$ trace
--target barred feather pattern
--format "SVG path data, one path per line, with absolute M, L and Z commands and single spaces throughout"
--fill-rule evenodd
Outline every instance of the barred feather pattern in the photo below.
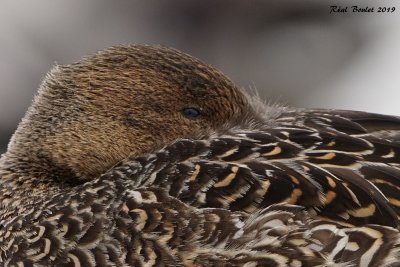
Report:
M 129 173 L 129 163 L 139 164 L 141 171 L 135 177 L 136 185 L 156 185 L 166 189 L 173 196 L 193 206 L 200 207 L 215 207 L 241 211 L 249 213 L 275 203 L 288 203 L 316 209 L 318 216 L 349 224 L 359 225 L 371 223 L 397 227 L 399 222 L 400 202 L 400 175 L 399 162 L 400 144 L 397 131 L 393 138 L 381 138 L 379 134 L 387 134 L 400 126 L 400 118 L 364 113 L 356 113 L 348 112 L 348 116 L 354 114 L 354 119 L 344 117 L 340 112 L 332 113 L 309 112 L 284 115 L 278 119 L 278 125 L 264 130 L 235 130 L 230 133 L 206 140 L 182 140 L 156 153 L 134 160 L 130 159 L 117 168 Z M 379 127 L 378 132 L 368 127 L 371 120 L 373 126 Z
M 238 127 L 202 140 L 179 140 L 154 153 L 138 158 L 128 158 L 97 179 L 81 185 L 63 186 L 41 198 L 30 196 L 15 203 L 20 207 L 7 206 L 0 213 L 0 262 L 2 266 L 312 266 L 399 266 L 399 250 L 400 236 L 398 232 L 400 199 L 399 188 L 400 118 L 359 112 L 314 110 L 283 113 L 272 126 Z M 11 180 L 16 177 L 2 177 Z

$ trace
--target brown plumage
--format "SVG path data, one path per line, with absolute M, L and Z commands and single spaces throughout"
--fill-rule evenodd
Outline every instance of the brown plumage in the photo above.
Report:
M 32 106 L 23 120 L 10 143 L 6 157 L 15 165 L 20 165 L 14 170 L 26 172 L 30 176 L 45 176 L 56 172 L 60 179 L 88 180 L 101 174 L 117 162 L 132 153 L 139 155 L 153 150 L 181 137 L 200 136 L 205 132 L 216 127 L 243 109 L 246 101 L 231 82 L 214 69 L 185 54 L 166 48 L 147 46 L 121 46 L 105 50 L 74 64 L 63 66 L 56 66 L 46 77 Z M 195 121 L 183 117 L 180 111 L 184 108 L 193 106 L 202 109 L 202 118 Z
M 264 105 L 254 97 L 249 97 L 218 71 L 194 58 L 175 50 L 157 46 L 134 45 L 109 48 L 73 64 L 55 67 L 46 77 L 35 100 L 11 140 L 8 150 L 0 160 L 0 266 L 304 266 L 323 266 L 341 264 L 348 266 L 395 266 L 399 260 L 400 168 L 400 118 L 360 112 L 325 110 L 300 110 Z

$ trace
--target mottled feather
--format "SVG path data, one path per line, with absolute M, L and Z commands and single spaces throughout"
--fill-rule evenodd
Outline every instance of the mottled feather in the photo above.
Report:
M 132 46 L 109 49 L 72 65 L 62 67 L 47 78 L 33 107 L 19 128 L 0 164 L 0 266 L 298 266 L 399 266 L 400 164 L 400 118 L 362 112 L 330 110 L 300 110 L 264 105 L 257 99 L 245 95 L 220 73 L 185 54 L 165 48 L 146 46 Z M 180 108 L 194 105 L 199 104 L 205 115 L 202 119 L 188 120 L 179 113 Z M 147 92 L 152 98 L 153 102 L 141 103 Z

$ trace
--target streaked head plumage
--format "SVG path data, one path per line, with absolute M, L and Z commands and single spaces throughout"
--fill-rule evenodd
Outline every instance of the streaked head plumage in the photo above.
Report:
M 149 152 L 178 138 L 197 137 L 211 132 L 235 117 L 239 117 L 247 110 L 248 102 L 245 96 L 231 81 L 218 71 L 193 57 L 176 50 L 159 46 L 137 45 L 110 47 L 73 64 L 55 66 L 45 78 L 34 101 L 13 137 L 3 160 L 9 168 L 16 172 L 29 172 L 33 176 L 47 176 L 51 174 L 55 178 L 62 179 L 72 177 L 76 180 L 87 180 L 99 175 L 130 154 L 141 154 Z

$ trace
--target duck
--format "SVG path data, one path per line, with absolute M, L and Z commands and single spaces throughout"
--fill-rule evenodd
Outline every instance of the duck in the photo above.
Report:
M 357 111 L 319 109 L 302 109 L 268 104 L 238 87 L 220 71 L 183 52 L 162 46 L 134 44 L 110 47 L 71 64 L 55 66 L 45 77 L 32 104 L 9 142 L 8 149 L 0 158 L 0 266 L 310 266 L 396 266 L 400 259 L 399 215 L 400 211 L 400 117 Z

